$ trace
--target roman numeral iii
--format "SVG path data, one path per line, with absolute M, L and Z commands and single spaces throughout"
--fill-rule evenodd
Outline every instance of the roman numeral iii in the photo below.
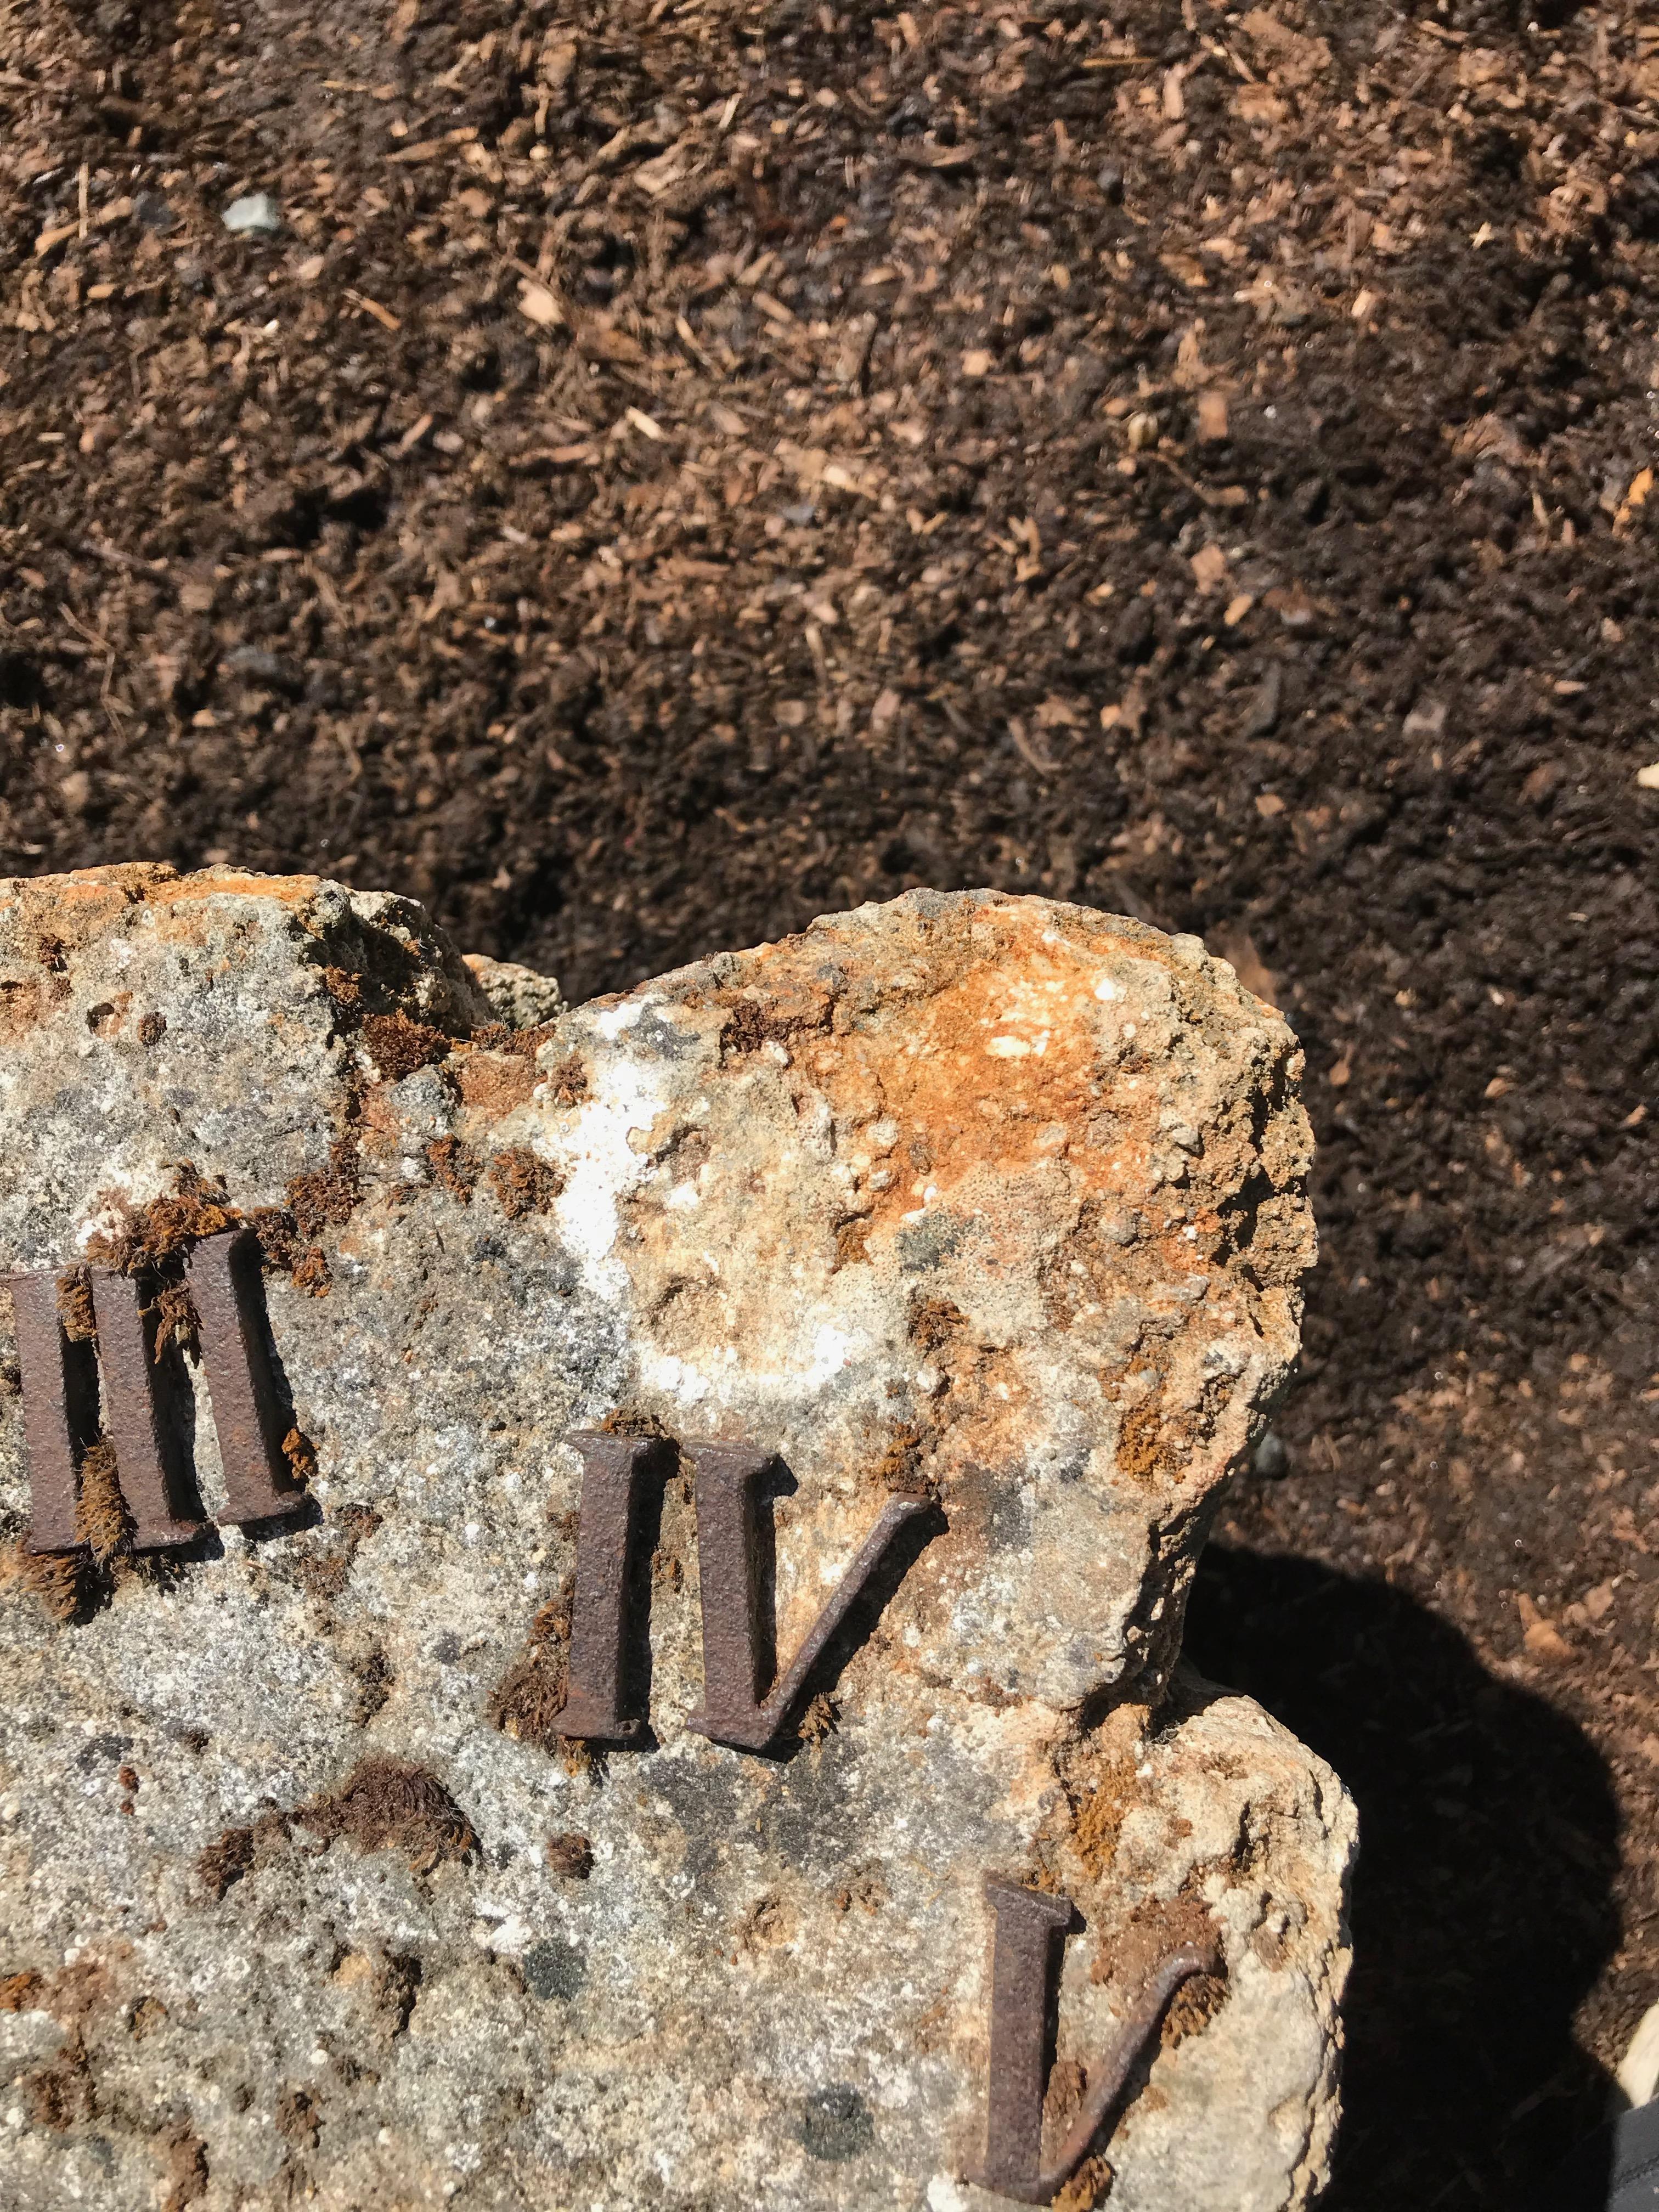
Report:
M 31 1492 L 30 1548 L 37 1553 L 76 1553 L 88 1548 L 77 1526 L 76 1507 L 86 1452 L 100 1440 L 112 1448 L 122 1498 L 132 1522 L 131 1548 L 151 1553 L 188 1545 L 205 1528 L 185 1441 L 183 1360 L 168 1339 L 148 1279 L 93 1269 L 91 1278 L 94 1340 L 69 1335 L 60 1310 L 60 1280 L 49 1273 L 10 1277 Z M 273 1372 L 254 1238 L 245 1230 L 230 1230 L 203 1240 L 189 1258 L 186 1276 L 224 1474 L 225 1502 L 217 1521 L 242 1526 L 291 1514 L 302 1498 L 282 1449 L 289 1423 Z

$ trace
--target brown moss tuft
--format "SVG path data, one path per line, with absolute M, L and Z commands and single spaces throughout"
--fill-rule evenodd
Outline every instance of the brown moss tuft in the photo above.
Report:
M 1182 1984 L 1171 2002 L 1165 2017 L 1161 2037 L 1161 2048 L 1172 2048 L 1188 2037 L 1201 2033 L 1219 2011 L 1227 1994 L 1227 1981 L 1223 1975 L 1200 1974 L 1193 1977 Z
M 920 1497 L 937 1495 L 935 1486 L 922 1472 L 921 1463 L 926 1443 L 925 1431 L 913 1424 L 897 1425 L 880 1456 L 870 1471 L 869 1482 L 872 1488 L 884 1494 Z
M 357 1552 L 363 1542 L 382 1525 L 382 1516 L 369 1507 L 350 1504 L 330 1518 L 328 1547 L 313 1556 L 299 1555 L 293 1568 L 296 1578 L 316 1596 L 330 1601 L 345 1589 Z
M 270 1206 L 251 1209 L 245 1218 L 259 1246 L 262 1262 L 266 1267 L 285 1272 L 291 1271 L 300 1248 L 293 1217 L 285 1207 Z
M 492 1692 L 486 1711 L 493 1725 L 512 1738 L 552 1753 L 562 1747 L 556 1723 L 567 1699 L 569 1602 L 561 1598 L 544 1606 L 534 1617 L 525 1650 Z
M 424 1157 L 434 1182 L 462 1204 L 470 1204 L 474 1188 L 482 1171 L 482 1162 L 474 1150 L 455 1136 L 446 1136 L 427 1145 Z
M 550 1867 L 556 1875 L 575 1880 L 586 1880 L 593 1863 L 593 1854 L 588 1837 L 579 1832 L 566 1832 L 550 1835 L 546 1842 L 545 1855 Z
M 58 1279 L 56 1301 L 58 1316 L 65 1334 L 72 1341 L 94 1341 L 96 1333 L 89 1270 L 76 1267 Z
M 836 1732 L 840 1711 L 835 1701 L 826 1693 L 819 1692 L 810 1700 L 798 1723 L 796 1733 L 801 1741 L 810 1747 L 819 1743 Z
M 330 1842 L 343 1838 L 365 1852 L 389 1849 L 399 1850 L 415 1872 L 428 1872 L 441 1861 L 462 1858 L 477 1848 L 477 1838 L 469 1821 L 443 1784 L 428 1771 L 413 1764 L 381 1756 L 362 1760 L 337 1790 L 297 1808 L 292 1817 Z
M 452 1042 L 442 1031 L 414 1021 L 400 1012 L 369 1016 L 362 1025 L 362 1040 L 383 1079 L 398 1082 L 422 1067 L 443 1060 L 448 1054 Z
M 732 1008 L 722 1026 L 720 1042 L 723 1054 L 754 1053 L 767 1040 L 769 1033 L 762 1008 L 757 1001 L 744 999 Z
M 1109 2202 L 1115 2179 L 1115 2171 L 1105 2155 L 1097 2154 L 1084 2160 L 1053 2200 L 1054 2212 L 1093 2212 Z
M 953 1334 L 966 1326 L 966 1316 L 950 1300 L 940 1297 L 921 1296 L 914 1300 L 909 1320 L 910 1335 L 924 1352 L 930 1353 L 939 1349 Z
M 658 1414 L 635 1407 L 620 1407 L 611 1410 L 596 1425 L 604 1433 L 641 1438 L 648 1437 L 668 1441 L 671 1433 Z
M 1066 1794 L 1065 1820 L 1071 1847 L 1093 1880 L 1110 1880 L 1124 1818 L 1144 1794 L 1137 1770 L 1143 1755 L 1148 1716 L 1146 1707 L 1129 1703 L 1114 1705 L 1066 1759 L 1061 1778 Z
M 837 1272 L 843 1267 L 868 1263 L 867 1241 L 871 1225 L 870 1217 L 866 1214 L 856 1214 L 843 1218 L 836 1224 L 836 1254 L 831 1272 Z
M 23 2082 L 26 2111 L 35 2125 L 61 2131 L 95 2118 L 98 2110 L 95 2090 L 84 2045 L 78 2033 L 72 2034 L 53 2058 Z
M 1169 2049 L 1206 2026 L 1224 2003 L 1228 1989 L 1216 1924 L 1200 1891 L 1206 1868 L 1191 1874 L 1174 1899 L 1151 1899 L 1135 1909 L 1121 1932 L 1102 1942 L 1091 1976 L 1097 1982 L 1111 1981 L 1129 1992 L 1145 1982 L 1171 1952 L 1187 1945 L 1212 1955 L 1218 1971 L 1193 1977 L 1181 1986 L 1164 2016 L 1160 2033 L 1162 2048 Z
M 107 1440 L 100 1440 L 88 1449 L 82 1461 L 80 1486 L 76 1506 L 75 1524 L 76 1536 L 89 1547 L 94 1561 L 101 1566 L 129 1547 L 134 1524 L 121 1492 L 115 1449 Z
M 291 2142 L 303 2148 L 316 2148 L 322 2123 L 315 2102 L 304 2088 L 291 2087 L 284 2090 L 277 2099 L 275 2117 L 277 2130 Z
M 787 1043 L 805 1033 L 822 1032 L 830 1027 L 836 1006 L 835 995 L 818 981 L 787 978 L 781 990 L 775 988 L 763 1003 L 758 997 L 742 996 L 730 1003 L 720 1040 L 723 1056 L 753 1053 L 769 1042 Z
M 0 1978 L 0 2013 L 15 2013 L 42 2008 L 46 1988 L 43 1977 L 33 1969 Z
M 508 1219 L 518 1219 L 532 1212 L 548 1212 L 563 1187 L 564 1176 L 526 1147 L 514 1147 L 496 1155 L 489 1163 L 489 1179 Z
M 542 1079 L 552 1102 L 564 1108 L 574 1107 L 587 1096 L 589 1086 L 586 1069 L 580 1057 L 573 1053 Z M 508 1048 L 533 1057 L 539 1046 L 555 1033 L 553 1025 L 517 1032 Z
M 38 1598 L 52 1618 L 61 1623 L 70 1623 L 93 1608 L 92 1570 L 82 1554 L 34 1553 L 22 1542 L 9 1547 L 0 1558 L 0 1583 L 21 1587 Z
M 180 1260 L 198 1241 L 240 1224 L 240 1217 L 222 1182 L 210 1183 L 192 1164 L 185 1161 L 177 1170 L 175 1189 L 135 1210 L 117 1202 L 113 1208 L 122 1225 L 112 1232 L 100 1232 L 88 1243 L 88 1256 L 97 1263 L 130 1274 Z
M 217 1901 L 253 1867 L 255 1855 L 255 1834 L 251 1826 L 226 1829 L 216 1843 L 204 1849 L 196 1862 L 198 1875 L 213 1898 Z
M 294 1425 L 283 1438 L 281 1449 L 293 1480 L 302 1487 L 309 1485 L 318 1471 L 314 1445 L 301 1429 Z
M 140 2041 L 166 2021 L 168 2009 L 162 2002 L 153 1995 L 146 1994 L 137 1999 L 129 2012 L 127 2024 L 130 2035 Z
M 329 1225 L 341 1225 L 348 1221 L 362 1197 L 361 1162 L 350 1139 L 338 1138 L 332 1143 L 328 1169 L 303 1174 L 290 1179 L 286 1188 L 288 1207 L 300 1234 L 308 1239 L 316 1237 Z
M 361 1006 L 362 995 L 362 977 L 334 965 L 327 965 L 322 970 L 325 986 L 337 1007 L 349 1016 L 355 1013 Z
M 161 2212 L 187 2212 L 187 2208 L 201 2200 L 209 2192 L 210 2170 L 205 2142 L 185 2120 L 174 2123 L 157 2141 L 166 2160 L 166 2193 L 161 2201 Z
M 155 1300 L 158 1318 L 155 1349 L 157 1357 L 170 1340 L 194 1354 L 198 1349 L 198 1317 L 187 1285 L 181 1280 L 162 1284 Z
M 137 1026 L 137 1034 L 140 1043 L 147 1048 L 156 1044 L 167 1030 L 167 1020 L 166 1015 L 158 1010 L 151 1010 L 142 1016 Z
M 1158 1398 L 1154 1396 L 1130 1408 L 1120 1420 L 1115 1461 L 1120 1472 L 1131 1480 L 1151 1485 L 1161 1485 L 1178 1470 Z
M 143 1211 L 143 1252 L 132 1264 L 153 1263 L 182 1256 L 195 1243 L 237 1225 L 240 1218 L 222 1182 L 211 1184 L 188 1162 L 179 1169 L 176 1192 L 154 1200 Z
M 311 1247 L 301 1253 L 294 1261 L 290 1276 L 296 1287 L 314 1297 L 326 1296 L 331 1287 L 331 1274 L 325 1255 L 319 1248 Z

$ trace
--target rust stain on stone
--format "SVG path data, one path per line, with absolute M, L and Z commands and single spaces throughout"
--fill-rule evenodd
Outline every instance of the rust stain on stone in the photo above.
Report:
M 729 1019 L 750 1050 L 769 1039 L 784 1042 L 837 1111 L 862 1117 L 872 1102 L 898 1126 L 887 1188 L 870 1192 L 872 1228 L 893 1229 L 927 1204 L 948 1201 L 951 1189 L 983 1175 L 1000 1182 L 1062 1157 L 1086 1189 L 1141 1186 L 1156 1086 L 1143 1082 L 1134 1092 L 1133 1040 L 1107 1099 L 1102 1083 L 1103 1020 L 1109 1007 L 1096 995 L 1113 958 L 1146 959 L 1147 946 L 1107 934 L 1079 943 L 1017 908 L 981 908 L 952 959 L 937 943 L 918 950 L 916 989 L 900 1021 L 872 1027 L 843 1000 L 835 1003 L 833 1024 L 823 1010 L 829 988 L 816 977 L 790 972 L 805 959 L 819 969 L 834 952 L 835 931 L 763 949 L 750 957 L 751 988 L 767 998 L 766 1017 L 746 998 Z M 1087 1133 L 1109 1103 L 1114 1118 L 1109 1143 L 1095 1143 Z
M 274 876 L 239 870 L 212 871 L 204 870 L 158 884 L 144 893 L 151 903 L 183 905 L 210 897 L 230 896 L 264 898 L 291 908 L 305 906 L 313 898 L 323 879 L 313 876 Z

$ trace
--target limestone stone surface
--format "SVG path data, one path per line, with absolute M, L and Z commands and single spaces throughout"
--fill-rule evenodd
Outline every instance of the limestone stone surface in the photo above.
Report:
M 1065 1893 L 1080 1916 L 1064 1956 L 1050 2130 L 1159 1949 L 1206 1936 L 1225 1971 L 1187 1986 L 1121 2118 L 1060 2201 L 1139 2212 L 1270 2212 L 1314 2200 L 1333 2138 L 1353 1813 L 1336 1777 L 1261 1712 L 1178 1667 L 1185 1589 L 1220 1491 L 1291 1362 L 1312 1237 L 1295 1039 L 1197 940 L 1033 898 L 912 893 L 574 1009 L 504 963 L 463 960 L 416 905 L 319 881 L 138 866 L 0 884 L 0 1273 L 71 1272 L 127 1268 L 180 1324 L 194 1479 L 210 1516 L 223 1498 L 209 1377 L 189 1344 L 186 1258 L 200 1237 L 251 1224 L 305 1507 L 288 1521 L 134 1559 L 82 1474 L 88 1559 L 34 1555 L 18 1369 L 0 1296 L 0 2118 L 12 2202 L 224 2206 L 907 2209 L 982 2211 L 991 1941 L 988 1873 Z M 923 1540 L 772 1756 L 732 1750 L 687 1726 L 702 1695 L 696 1445 L 713 1440 L 775 1451 L 765 1600 L 787 1661 L 894 1492 L 932 1500 Z M 582 1463 L 565 1435 L 601 1426 L 674 1440 L 636 1599 L 648 1645 L 649 1728 L 635 1746 L 599 1749 L 560 1737 Z

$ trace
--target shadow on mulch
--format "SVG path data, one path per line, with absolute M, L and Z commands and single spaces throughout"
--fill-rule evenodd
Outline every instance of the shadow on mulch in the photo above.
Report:
M 1607 2075 L 1573 2040 L 1574 2014 L 1618 1944 L 1618 1814 L 1609 1771 L 1583 1732 L 1538 1698 L 1489 1674 L 1460 1633 L 1396 1589 L 1340 1575 L 1310 1560 L 1212 1547 L 1203 1555 L 1188 1613 L 1186 1654 L 1206 1676 L 1252 1694 L 1338 1769 L 1358 1803 L 1361 1845 L 1352 1906 L 1355 1965 L 1347 1997 L 1343 2125 L 1327 2211 L 1513 2212 L 1550 2168 L 1605 2117 Z

